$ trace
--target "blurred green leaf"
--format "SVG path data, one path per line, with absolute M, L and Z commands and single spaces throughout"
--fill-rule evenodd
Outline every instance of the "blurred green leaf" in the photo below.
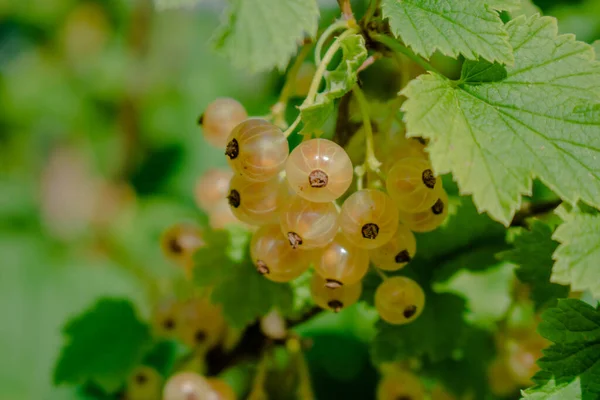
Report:
M 111 299 L 102 299 L 93 307 L 68 322 L 62 333 L 67 337 L 67 342 L 57 362 L 54 372 L 54 384 L 68 383 L 73 384 L 82 384 L 89 381 L 93 382 L 108 392 L 114 392 L 123 384 L 130 373 L 142 360 L 143 354 L 150 341 L 150 328 L 139 320 L 131 303 L 125 300 Z
M 486 60 L 472 61 L 474 60 L 466 60 L 462 66 L 461 79 L 463 81 L 472 84 L 501 81 L 507 77 L 507 73 L 506 68 L 501 64 L 497 63 L 492 63 Z
M 534 302 L 537 309 L 550 305 L 554 305 L 557 298 L 566 297 L 570 291 L 568 287 L 549 282 L 554 262 L 552 256 L 559 244 L 552 240 L 552 231 L 550 227 L 542 222 L 535 220 L 531 224 L 530 231 L 521 231 L 514 239 L 513 243 L 514 249 L 499 254 L 500 259 L 515 263 L 518 267 L 514 272 L 522 282 L 527 284 L 531 287 L 530 297 Z
M 316 35 L 318 23 L 319 9 L 315 0 L 233 0 L 225 24 L 218 29 L 214 39 L 215 47 L 230 58 L 234 65 L 254 72 L 271 69 L 275 67 L 283 70 L 306 35 L 311 38 Z

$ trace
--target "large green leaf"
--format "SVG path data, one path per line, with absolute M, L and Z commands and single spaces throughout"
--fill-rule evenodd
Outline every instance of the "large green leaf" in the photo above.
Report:
M 508 35 L 498 14 L 493 8 L 506 9 L 518 6 L 515 1 L 499 0 L 490 0 L 486 1 L 478 0 L 469 1 L 459 0 L 382 0 L 382 6 L 384 17 L 388 18 L 393 32 L 399 37 L 418 54 L 428 58 L 437 50 L 446 55 L 457 58 L 461 53 L 465 58 L 473 60 L 481 58 L 508 64 L 512 64 L 514 60 L 511 47 L 508 40 Z
M 547 400 L 577 399 L 586 400 L 600 399 L 600 310 L 578 300 L 573 299 L 559 300 L 557 307 L 549 309 L 543 313 L 539 329 L 540 334 L 554 344 L 543 351 L 544 356 L 537 362 L 543 370 L 534 377 L 536 386 L 524 392 L 524 399 Z
M 479 212 L 487 211 L 491 217 L 508 226 L 521 201 L 521 195 L 531 193 L 532 176 L 537 176 L 563 199 L 574 203 L 579 199 L 600 207 L 600 63 L 595 61 L 592 48 L 568 35 L 557 36 L 556 19 L 534 16 L 528 19 L 520 17 L 506 25 L 515 54 L 515 65 L 507 68 L 507 78 L 499 82 L 472 84 L 462 81 L 454 82 L 434 73 L 423 75 L 409 84 L 402 93 L 409 99 L 403 105 L 409 135 L 426 137 L 432 139 L 428 148 L 436 173 L 452 172 L 463 194 L 471 194 Z
M 218 29 L 215 38 L 215 45 L 217 49 L 227 55 L 237 67 L 255 72 L 275 68 L 284 69 L 306 35 L 313 38 L 316 34 L 318 25 L 319 10 L 316 0 L 233 0 L 226 23 Z
M 128 376 L 132 371 L 142 360 L 145 351 L 150 344 L 150 328 L 139 320 L 131 303 L 125 300 L 115 299 L 101 299 L 93 308 L 86 311 L 68 322 L 63 331 L 64 335 L 68 338 L 55 367 L 54 374 L 54 384 L 70 383 L 75 384 L 94 383 L 109 393 L 115 391 L 124 384 Z

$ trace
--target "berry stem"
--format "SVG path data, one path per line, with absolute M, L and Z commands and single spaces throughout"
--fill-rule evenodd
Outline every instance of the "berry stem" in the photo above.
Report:
M 338 0 L 338 3 L 340 8 L 342 12 L 342 15 L 344 19 L 349 20 L 354 19 L 354 17 L 350 0 Z
M 363 17 L 364 25 L 365 27 L 372 18 L 379 7 L 380 3 L 380 0 L 371 0 L 369 3 L 368 7 Z
M 330 37 L 332 33 L 340 29 L 346 29 L 349 27 L 348 20 L 341 20 L 334 23 L 328 27 L 324 31 L 319 38 L 316 44 L 314 54 L 315 60 L 315 64 L 318 65 L 321 63 L 321 54 L 323 46 L 326 40 Z
M 372 40 L 376 41 L 384 45 L 393 51 L 404 55 L 423 68 L 427 71 L 434 72 L 442 76 L 445 76 L 440 72 L 430 63 L 414 53 L 408 48 L 403 45 L 393 38 L 385 35 L 379 34 L 374 34 L 370 36 Z
M 381 163 L 376 157 L 374 151 L 374 141 L 372 127 L 369 112 L 369 106 L 365 96 L 357 83 L 352 89 L 359 106 L 363 122 L 364 132 L 365 130 L 366 148 L 366 156 L 364 165 L 365 165 L 371 170 L 380 175 L 380 169 Z

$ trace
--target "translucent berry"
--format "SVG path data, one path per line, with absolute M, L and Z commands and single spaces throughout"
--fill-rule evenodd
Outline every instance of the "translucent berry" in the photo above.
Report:
M 400 221 L 404 224 L 411 230 L 415 232 L 427 232 L 437 229 L 445 220 L 448 213 L 448 197 L 445 191 L 442 190 L 438 198 L 430 208 L 423 212 L 413 213 L 400 212 L 399 215 Z
M 176 333 L 178 325 L 177 323 L 181 307 L 181 303 L 174 299 L 164 299 L 155 306 L 152 313 L 152 325 L 156 333 L 160 336 L 169 337 L 173 337 Z
M 418 377 L 409 371 L 399 370 L 394 370 L 396 371 L 384 375 L 378 385 L 377 390 L 377 400 L 425 400 L 425 390 Z
M 204 138 L 212 145 L 219 148 L 225 148 L 227 143 L 227 139 L 234 128 L 248 118 L 245 108 L 238 102 L 231 98 L 218 98 L 208 105 L 203 115 L 200 117 L 199 122 L 203 129 Z
M 542 357 L 542 350 L 549 345 L 548 341 L 534 331 L 521 340 L 510 339 L 505 343 L 506 361 L 509 373 L 515 382 L 523 386 L 529 386 L 533 383 L 531 379 L 540 369 L 537 364 L 537 360 Z
M 163 234 L 161 238 L 161 248 L 165 256 L 187 270 L 191 269 L 193 262 L 193 254 L 201 247 L 205 244 L 202 235 L 202 231 L 194 225 L 187 223 L 179 223 L 168 228 Z
M 229 164 L 233 170 L 249 180 L 256 181 L 267 181 L 276 176 L 283 168 L 289 153 L 288 142 L 281 130 L 274 125 L 262 119 L 249 119 L 236 126 L 229 136 L 225 153 Z
M 195 198 L 199 208 L 209 213 L 217 207 L 218 207 L 220 202 L 228 195 L 230 182 L 233 175 L 232 171 L 221 169 L 213 168 L 206 171 L 197 182 L 195 189 Z
M 163 400 L 214 400 L 214 393 L 212 388 L 206 379 L 200 375 L 192 372 L 180 372 L 168 379 L 163 390 Z
M 313 139 L 301 143 L 291 153 L 286 164 L 286 170 L 287 178 L 291 186 L 299 196 L 314 202 L 330 202 L 344 194 L 351 184 L 353 176 L 353 168 L 349 157 L 343 148 L 328 139 Z
M 390 196 L 394 200 L 401 211 L 414 213 L 424 211 L 431 207 L 439 197 L 442 187 L 441 180 L 435 176 L 428 161 L 421 158 L 405 158 L 397 161 L 388 173 L 386 181 L 386 188 Z
M 283 235 L 279 225 L 272 224 L 263 226 L 254 233 L 251 242 L 250 249 L 252 260 L 258 272 L 268 279 L 278 282 L 287 282 L 294 279 L 299 276 L 310 267 L 309 252 L 295 249 L 290 245 L 287 237 Z
M 276 339 L 280 340 L 286 338 L 288 334 L 287 332 L 285 319 L 281 315 L 277 310 L 274 309 L 266 315 L 260 319 L 260 328 L 264 335 L 272 339 Z
M 332 242 L 322 249 L 315 258 L 315 270 L 325 281 L 325 287 L 333 289 L 354 284 L 360 281 L 367 272 L 369 265 L 368 251 L 356 246 L 351 242 L 342 234 L 337 234 Z
M 159 373 L 154 369 L 147 366 L 141 366 L 136 368 L 127 380 L 126 391 L 126 396 L 127 400 L 160 400 L 161 393 L 162 379 Z
M 338 230 L 338 213 L 336 207 L 332 202 L 326 203 L 316 203 L 308 201 L 298 196 L 294 196 L 289 201 L 285 208 L 281 209 L 280 220 L 281 230 L 293 248 L 297 248 L 306 250 L 320 248 L 325 246 L 332 241 Z
M 240 221 L 254 225 L 262 225 L 277 222 L 279 214 L 278 203 L 278 197 L 280 186 L 280 181 L 278 177 L 272 179 L 264 182 L 250 181 L 236 174 L 231 180 L 227 199 L 233 213 Z
M 398 270 L 404 267 L 407 263 L 411 261 L 416 252 L 416 240 L 413 233 L 404 224 L 399 224 L 395 234 L 392 239 L 382 246 L 369 252 L 371 261 L 374 265 L 383 270 L 392 271 Z
M 213 391 L 213 397 L 210 398 L 210 400 L 236 400 L 236 394 L 232 388 L 225 380 L 218 378 L 214 377 L 206 378 Z
M 225 323 L 220 306 L 214 304 L 206 297 L 192 299 L 184 303 L 181 307 L 177 321 L 177 333 L 182 342 L 193 348 L 197 348 L 208 349 L 213 347 L 220 341 L 225 330 Z
M 317 274 L 314 274 L 311 283 L 311 294 L 314 301 L 319 307 L 333 311 L 338 312 L 347 307 L 357 302 L 360 297 L 362 290 L 362 282 L 358 282 L 350 285 L 344 285 L 338 288 L 334 289 L 327 287 L 327 281 Z
M 341 230 L 344 234 L 354 245 L 367 249 L 373 249 L 382 246 L 392 238 L 398 226 L 398 211 L 392 199 L 386 194 L 380 191 L 371 189 L 364 189 L 356 192 L 346 199 L 342 207 L 339 220 Z
M 413 279 L 397 276 L 384 280 L 377 289 L 375 295 L 375 306 L 382 319 L 391 324 L 405 324 L 413 321 L 422 313 L 425 302 L 425 296 L 423 290 Z

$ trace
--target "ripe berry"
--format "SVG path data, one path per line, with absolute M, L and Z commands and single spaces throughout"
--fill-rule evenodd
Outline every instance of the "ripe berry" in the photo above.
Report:
M 221 201 L 227 196 L 229 189 L 229 184 L 233 174 L 231 171 L 222 169 L 213 168 L 206 171 L 198 180 L 195 189 L 195 198 L 199 208 L 210 213 L 214 209 L 218 206 L 220 201 Z
M 234 128 L 248 117 L 245 108 L 238 102 L 231 98 L 218 98 L 208 105 L 204 113 L 200 118 L 199 122 L 203 128 L 204 138 L 212 145 L 219 148 L 225 148 L 227 143 L 227 139 Z
M 384 375 L 378 385 L 377 392 L 377 400 L 425 400 L 425 390 L 418 377 L 409 371 L 397 369 Z
M 207 380 L 199 374 L 192 372 L 180 372 L 169 378 L 166 383 L 163 390 L 163 400 L 214 400 L 213 390 Z
M 369 266 L 369 259 L 367 250 L 357 247 L 342 234 L 337 234 L 332 242 L 318 252 L 315 258 L 315 270 L 325 281 L 325 286 L 332 289 L 338 288 L 344 285 L 351 285 L 357 283 L 363 278 L 367 271 Z
M 314 202 L 330 202 L 344 194 L 351 184 L 353 176 L 353 169 L 351 161 L 344 149 L 332 141 L 325 139 L 312 139 L 302 143 L 293 150 L 286 163 L 286 170 L 287 178 L 291 186 L 299 196 Z
M 287 332 L 285 319 L 281 316 L 278 311 L 274 309 L 266 315 L 260 319 L 260 328 L 263 334 L 271 339 L 275 339 L 279 340 L 287 338 Z
M 248 119 L 235 127 L 227 140 L 226 154 L 228 162 L 233 170 L 249 180 L 256 181 L 266 181 L 276 176 L 283 168 L 289 153 L 288 142 L 281 130 L 274 125 L 262 119 Z
M 310 264 L 309 256 L 310 252 L 302 251 L 291 247 L 287 238 L 282 233 L 279 225 L 275 224 L 261 226 L 253 235 L 250 246 L 251 258 L 258 272 L 270 280 L 278 282 L 287 282 L 296 278 L 309 268 Z
M 179 314 L 182 305 L 174 299 L 164 299 L 155 306 L 152 313 L 152 325 L 156 333 L 160 336 L 169 337 L 173 337 L 177 331 Z
M 227 197 L 228 202 L 234 215 L 241 221 L 253 225 L 262 225 L 276 222 L 278 219 L 278 196 L 280 185 L 279 177 L 263 182 L 250 181 L 238 175 L 231 179 L 229 190 Z
M 311 283 L 311 294 L 314 301 L 319 307 L 333 311 L 338 312 L 347 307 L 357 302 L 360 297 L 362 290 L 362 281 L 351 285 L 345 285 L 335 289 L 332 289 L 326 286 L 327 282 L 322 277 L 317 274 L 314 274 Z
M 404 277 L 396 276 L 384 280 L 377 289 L 375 295 L 375 306 L 382 319 L 391 324 L 405 324 L 413 321 L 422 313 L 425 302 L 425 296 L 421 287 L 414 280 Z
M 448 213 L 448 197 L 445 191 L 442 190 L 434 204 L 428 209 L 422 212 L 414 213 L 399 212 L 399 220 L 411 230 L 415 232 L 427 232 L 437 229 L 445 220 Z
M 532 383 L 531 379 L 540 369 L 537 364 L 537 360 L 542 357 L 542 350 L 549 345 L 548 341 L 534 331 L 529 334 L 520 340 L 510 339 L 505 343 L 506 361 L 508 371 L 514 381 L 523 386 L 530 386 Z
M 225 197 L 218 202 L 218 203 L 209 213 L 209 224 L 212 229 L 222 229 L 227 226 L 234 225 L 243 225 L 244 223 L 237 219 L 233 213 L 227 199 Z
M 373 249 L 382 246 L 392 238 L 398 226 L 398 211 L 392 199 L 386 194 L 380 191 L 371 189 L 356 191 L 344 201 L 339 219 L 340 227 L 344 235 L 356 246 L 367 249 Z
M 436 201 L 439 196 L 442 189 L 441 180 L 435 176 L 428 161 L 420 158 L 404 158 L 396 162 L 389 172 L 386 181 L 386 188 L 390 196 L 394 200 L 401 211 L 413 213 L 424 211 L 430 208 Z
M 206 379 L 213 391 L 213 397 L 210 397 L 210 400 L 236 400 L 237 397 L 236 394 L 230 385 L 223 379 L 214 377 L 206 378 Z
M 220 306 L 212 304 L 208 298 L 203 297 L 189 300 L 181 306 L 177 321 L 177 333 L 182 342 L 193 348 L 197 348 L 208 349 L 214 347 L 222 338 L 225 328 L 225 323 Z
M 202 247 L 205 243 L 202 237 L 202 231 L 197 227 L 191 224 L 185 223 L 181 223 L 172 226 L 165 231 L 161 237 L 161 248 L 165 256 L 187 270 L 190 270 L 193 265 L 193 255 L 198 249 Z
M 378 156 L 383 162 L 381 170 L 387 173 L 397 161 L 406 158 L 419 158 L 428 161 L 429 159 L 429 154 L 425 151 L 426 145 L 415 138 L 406 138 L 402 136 L 398 138 L 394 137 L 391 139 L 397 139 L 390 142 L 390 138 L 382 137 L 382 142 L 379 147 Z M 401 133 L 396 134 L 401 136 Z
M 398 270 L 404 267 L 414 256 L 416 252 L 416 240 L 413 233 L 404 224 L 399 224 L 395 234 L 392 239 L 382 246 L 369 252 L 370 258 L 374 265 L 383 270 L 392 271 Z
M 324 247 L 333 240 L 338 229 L 338 214 L 337 210 L 332 202 L 324 203 L 316 203 L 308 201 L 298 196 L 294 196 L 289 200 L 287 205 L 281 210 L 280 219 L 281 230 L 293 248 L 297 248 L 306 250 Z
M 136 368 L 127 380 L 126 391 L 126 396 L 127 400 L 160 400 L 162 380 L 161 376 L 155 369 L 145 366 L 141 366 Z

